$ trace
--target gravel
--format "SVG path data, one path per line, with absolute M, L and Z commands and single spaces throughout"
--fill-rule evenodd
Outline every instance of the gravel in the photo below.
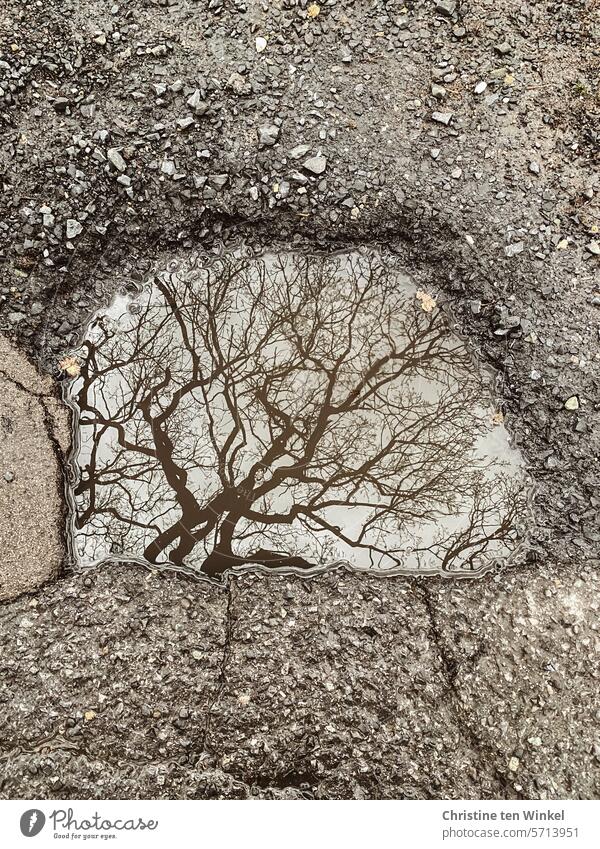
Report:
M 118 565 L 83 575 L 66 574 L 58 583 L 0 607 L 4 692 L 1 795 L 23 798 L 173 796 L 597 798 L 599 791 L 597 634 L 600 417 L 599 259 L 600 187 L 593 165 L 598 149 L 595 55 L 599 26 L 589 3 L 472 3 L 324 4 L 312 19 L 303 3 L 270 4 L 256 20 L 253 6 L 216 4 L 208 20 L 191 0 L 165 4 L 48 1 L 39 6 L 7 0 L 0 30 L 0 260 L 0 327 L 52 374 L 94 308 L 120 287 L 138 288 L 159 258 L 199 245 L 209 255 L 224 245 L 322 251 L 375 242 L 396 253 L 421 288 L 447 305 L 457 326 L 496 374 L 504 419 L 526 457 L 537 488 L 530 544 L 521 564 L 473 583 L 382 581 L 336 574 L 310 582 L 256 576 L 235 580 L 229 593 Z M 260 144 L 260 127 L 278 127 L 276 144 Z M 127 169 L 110 162 L 109 151 L 118 151 Z M 432 95 L 432 85 L 446 89 L 443 102 Z

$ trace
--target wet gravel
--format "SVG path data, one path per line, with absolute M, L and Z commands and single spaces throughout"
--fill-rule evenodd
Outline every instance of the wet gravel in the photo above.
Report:
M 61 352 L 76 343 L 87 315 L 118 286 L 138 286 L 155 259 L 195 246 L 211 251 L 223 242 L 326 250 L 375 242 L 397 253 L 421 287 L 446 303 L 457 326 L 498 372 L 506 423 L 518 441 L 538 486 L 530 550 L 515 569 L 475 582 L 385 580 L 336 574 L 310 581 L 257 577 L 238 579 L 224 592 L 118 565 L 85 575 L 68 575 L 51 588 L 0 607 L 2 735 L 0 793 L 3 797 L 259 796 L 595 798 L 599 790 L 597 586 L 599 541 L 599 181 L 593 167 L 598 151 L 598 20 L 587 2 L 377 2 L 367 7 L 330 0 L 312 18 L 306 3 L 132 2 L 110 6 L 98 2 L 22 4 L 9 0 L 0 13 L 0 327 L 51 372 Z

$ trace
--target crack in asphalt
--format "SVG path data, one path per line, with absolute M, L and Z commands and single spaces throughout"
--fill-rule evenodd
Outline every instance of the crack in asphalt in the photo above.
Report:
M 26 394 L 37 399 L 48 399 L 57 397 L 52 393 L 36 392 L 22 383 L 22 382 L 15 378 L 3 369 L 0 369 L 0 377 L 11 383 Z
M 461 704 L 460 693 L 457 682 L 459 672 L 464 666 L 446 646 L 436 615 L 434 602 L 429 588 L 426 583 L 415 584 L 415 592 L 425 608 L 429 624 L 431 638 L 440 659 L 442 667 L 442 671 L 447 683 L 445 692 L 449 697 L 448 701 L 455 718 L 457 727 L 476 755 L 481 765 L 481 773 L 485 774 L 488 768 L 493 767 L 490 775 L 497 783 L 503 792 L 509 789 L 518 800 L 526 798 L 523 793 L 507 783 L 506 776 L 494 765 L 498 758 L 498 753 L 477 734 L 469 721 L 468 716 Z M 481 651 L 477 651 L 467 661 L 472 664 L 481 656 Z
M 234 582 L 231 577 L 227 582 L 227 602 L 225 618 L 225 637 L 217 682 L 218 686 L 214 697 L 208 705 L 204 727 L 201 737 L 200 746 L 201 753 L 206 752 L 206 744 L 208 736 L 210 732 L 211 721 L 213 713 L 221 699 L 227 683 L 227 669 L 230 661 L 233 639 L 234 624 L 232 614 L 234 602 Z

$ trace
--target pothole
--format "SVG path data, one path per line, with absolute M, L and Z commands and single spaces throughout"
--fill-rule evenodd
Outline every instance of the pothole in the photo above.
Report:
M 430 295 L 417 292 L 410 279 L 373 251 L 310 257 L 286 253 L 253 257 L 240 252 L 205 262 L 191 255 L 170 265 L 138 296 L 121 295 L 92 319 L 81 347 L 75 354 L 82 371 L 67 384 L 67 399 L 74 410 L 73 480 L 69 492 L 72 555 L 81 567 L 116 558 L 187 569 L 215 579 L 232 569 L 278 569 L 311 574 L 342 565 L 383 574 L 418 573 L 476 574 L 515 555 L 522 537 L 529 488 L 521 459 L 494 407 L 492 375 L 482 370 Z

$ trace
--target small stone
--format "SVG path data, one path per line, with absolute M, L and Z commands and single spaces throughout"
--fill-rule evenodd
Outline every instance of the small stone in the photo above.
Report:
M 432 159 L 436 160 L 439 156 L 441 152 L 442 151 L 438 148 L 434 148 L 430 149 L 430 154 L 432 158 Z
M 509 761 L 508 764 L 508 768 L 511 772 L 515 772 L 518 770 L 520 762 L 518 757 L 512 756 Z
M 267 40 L 261 36 L 257 36 L 255 42 L 255 46 L 256 52 L 260 54 L 266 49 L 267 45 Z
M 320 175 L 326 170 L 327 164 L 327 160 L 323 155 L 318 155 L 308 159 L 303 163 L 303 167 L 307 170 L 316 175 Z
M 497 44 L 495 48 L 498 53 L 503 56 L 511 52 L 512 49 L 510 44 L 505 40 L 498 45 Z
M 479 81 L 476 85 L 474 89 L 475 94 L 481 94 L 485 92 L 487 88 L 487 82 L 483 81 Z
M 116 148 L 110 148 L 107 153 L 107 157 L 109 161 L 118 171 L 123 172 L 126 170 L 126 163 L 121 154 Z
M 61 113 L 65 113 L 71 102 L 67 98 L 59 97 L 54 100 L 53 106 L 56 112 Z
M 302 144 L 295 147 L 288 151 L 288 156 L 292 159 L 296 160 L 301 158 L 307 154 L 310 149 L 310 145 Z
M 182 131 L 184 131 L 194 124 L 194 118 L 191 116 L 186 116 L 186 117 L 179 119 L 176 121 L 178 128 Z
M 275 125 L 260 126 L 258 130 L 259 144 L 260 147 L 269 147 L 275 145 L 279 136 L 280 129 Z
M 223 174 L 209 174 L 208 179 L 209 185 L 216 190 L 222 190 L 228 181 L 229 175 L 225 173 Z
M 196 115 L 202 115 L 206 113 L 208 109 L 208 103 L 203 100 L 199 89 L 196 89 L 190 97 L 186 100 L 186 104 L 193 110 Z
M 431 93 L 434 98 L 441 100 L 446 97 L 447 91 L 445 87 L 435 83 L 431 84 Z
M 600 256 L 600 244 L 597 240 L 592 240 L 585 248 L 592 254 L 596 256 Z
M 435 0 L 435 10 L 439 13 L 447 17 L 452 17 L 456 10 L 456 0 Z
M 452 119 L 454 113 L 447 113 L 435 111 L 433 112 L 431 117 L 434 122 L 442 124 L 448 126 Z
M 3 477 L 5 481 L 9 483 L 14 481 L 15 480 L 15 476 L 13 472 L 9 471 L 4 473 Z
M 250 84 L 246 82 L 243 76 L 237 72 L 233 72 L 227 80 L 226 87 L 239 95 L 249 93 L 251 89 Z
M 531 161 L 528 167 L 530 172 L 537 175 L 540 173 L 540 168 L 539 164 L 535 161 Z
M 564 408 L 569 411 L 574 411 L 578 410 L 580 405 L 578 397 L 575 394 L 566 400 L 564 404 Z
M 521 253 L 524 249 L 524 242 L 520 241 L 506 246 L 504 250 L 506 256 L 510 258 L 515 256 Z
M 166 159 L 161 163 L 161 167 L 160 169 L 162 173 L 168 176 L 172 176 L 176 173 L 176 169 L 174 161 Z
M 66 222 L 66 236 L 68 240 L 70 240 L 78 236 L 82 232 L 83 228 L 81 224 L 77 220 L 73 219 L 68 219 Z

